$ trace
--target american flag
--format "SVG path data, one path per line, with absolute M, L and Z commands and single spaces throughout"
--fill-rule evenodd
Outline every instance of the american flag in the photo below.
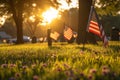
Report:
M 55 32 L 50 34 L 50 37 L 55 40 L 57 40 L 60 34 L 59 33 L 55 31 Z
M 102 25 L 99 20 L 98 16 L 93 6 L 91 6 L 91 10 L 90 13 L 87 27 L 87 31 L 95 34 L 99 36 L 102 40 L 104 44 L 104 46 L 105 48 L 108 44 L 108 40 L 103 29 Z
M 73 34 L 73 33 L 72 29 L 66 26 L 65 25 L 64 33 L 64 37 L 68 40 L 70 40 L 72 38 Z

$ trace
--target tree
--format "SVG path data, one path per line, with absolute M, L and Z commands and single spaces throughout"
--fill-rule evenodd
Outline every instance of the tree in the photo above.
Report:
M 79 18 L 80 16 L 79 20 L 78 35 L 77 42 L 78 44 L 83 43 L 84 43 L 84 41 L 88 42 L 93 43 L 95 42 L 96 44 L 95 38 L 90 32 L 89 34 L 85 32 L 86 30 L 87 23 L 88 19 L 88 17 L 90 10 L 90 6 L 92 5 L 92 1 L 97 1 L 95 7 L 97 11 L 97 12 L 100 16 L 102 20 L 102 22 L 104 22 L 103 26 L 104 25 L 106 24 L 106 23 L 104 19 L 105 19 L 105 15 L 108 16 L 113 16 L 118 15 L 118 13 L 120 10 L 120 4 L 119 6 L 120 2 L 119 0 L 79 0 L 79 10 L 80 8 L 79 13 Z M 108 21 L 107 23 L 109 24 L 112 23 Z M 118 25 L 116 22 L 114 25 Z
M 14 0 L 16 1 L 10 0 L 1 0 L 1 3 L 0 1 L 1 5 L 4 5 L 3 9 L 7 12 L 13 13 L 12 14 L 12 16 L 16 25 L 17 33 L 17 44 L 19 44 L 23 43 L 23 27 L 22 23 L 23 21 L 23 14 L 24 4 L 24 0 Z
M 41 8 L 46 7 L 46 3 L 45 5 L 46 2 L 48 6 L 48 4 L 51 5 L 51 1 L 49 0 L 43 0 L 45 1 L 41 0 L 0 0 L 0 5 L 3 5 L 2 9 L 0 9 L 2 13 L 3 12 L 4 15 L 4 12 L 10 12 L 11 13 L 13 18 L 16 25 L 17 33 L 17 44 L 22 44 L 23 42 L 23 24 L 24 16 L 25 12 L 30 12 L 31 8 L 30 10 L 32 4 L 35 3 L 39 5 L 38 7 L 40 8 L 43 7 Z
M 79 20 L 76 19 L 76 20 L 72 21 L 72 26 L 73 26 L 73 23 L 74 25 L 75 27 L 76 24 L 78 23 L 76 23 L 78 21 L 79 24 L 78 27 L 77 31 L 78 29 L 78 35 L 77 42 L 78 44 L 83 43 L 84 43 L 85 40 L 88 40 L 86 42 L 92 43 L 96 43 L 96 41 L 94 35 L 90 33 L 86 33 L 86 30 L 88 19 L 89 14 L 91 5 L 92 5 L 92 0 L 79 0 L 79 16 L 77 17 Z M 55 0 L 56 3 L 59 7 L 61 4 L 61 2 L 60 4 L 58 0 Z M 67 20 L 66 18 L 65 20 L 69 21 L 67 22 L 71 27 L 70 21 L 69 23 L 70 17 L 69 19 L 70 15 Z M 66 1 L 68 4 L 68 5 L 73 1 L 71 0 L 66 0 Z M 71 9 L 67 11 L 69 12 L 67 13 L 72 12 L 70 11 L 74 10 L 76 9 Z M 65 16 L 64 18 L 62 18 L 64 21 Z M 75 23 L 74 23 L 73 22 L 76 21 Z M 70 14 L 66 14 L 68 15 Z
M 96 4 L 96 7 L 97 11 L 99 14 L 100 15 L 112 15 L 113 16 L 118 15 L 118 12 L 120 12 L 120 1 L 118 0 L 100 0 L 96 1 L 97 6 Z
M 36 32 L 38 25 L 41 21 L 39 20 L 41 19 L 37 19 L 40 17 L 37 17 L 33 15 L 34 16 L 31 16 L 27 19 L 26 20 L 24 23 L 27 25 L 27 30 L 29 31 L 30 35 L 31 39 L 32 37 L 32 42 L 34 42 L 34 38 L 36 38 L 35 32 Z M 36 42 L 36 41 L 35 40 L 35 42 Z
M 106 32 L 108 36 L 110 36 L 112 28 L 112 27 L 116 27 L 116 28 L 120 29 L 120 22 L 119 24 L 120 20 L 120 1 L 118 0 L 100 0 L 96 2 L 96 6 L 95 7 L 97 11 L 97 12 L 99 15 L 101 19 L 101 21 L 105 30 L 105 32 Z
M 88 24 L 88 19 L 90 11 L 91 6 L 92 4 L 92 0 L 79 0 L 79 18 L 78 22 L 79 20 L 78 29 L 78 33 L 77 42 L 78 44 L 83 43 L 89 42 L 90 43 L 94 43 L 95 44 L 96 43 L 95 36 L 93 34 L 89 33 L 86 32 L 87 22 Z
M 113 16 L 111 15 L 106 15 L 102 16 L 101 20 L 107 35 L 110 36 L 112 28 L 113 27 L 114 27 L 120 30 L 120 15 Z

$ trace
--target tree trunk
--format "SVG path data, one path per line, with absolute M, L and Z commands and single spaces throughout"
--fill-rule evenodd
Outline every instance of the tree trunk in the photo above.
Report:
M 23 13 L 23 10 L 24 2 L 25 1 L 21 0 L 18 2 L 18 8 L 17 13 L 18 11 L 17 22 L 17 44 L 22 44 L 23 42 L 23 15 L 22 17 Z
M 23 0 L 20 0 L 17 5 L 16 7 L 14 0 L 13 2 L 13 0 L 9 0 L 10 8 L 13 14 L 13 18 L 15 22 L 17 30 L 17 43 L 15 44 L 22 44 L 23 42 L 23 16 L 22 18 L 23 10 L 23 2 L 24 4 Z
M 22 22 L 23 22 L 21 17 L 16 18 L 19 20 L 16 21 L 17 33 L 17 44 L 22 44 L 23 42 L 23 27 Z
M 79 20 L 78 25 L 78 32 L 77 43 L 79 44 L 88 42 L 91 43 L 96 43 L 96 42 L 95 38 L 93 34 L 87 32 L 86 30 L 89 16 L 90 10 L 92 4 L 92 0 L 79 0 L 79 17 L 78 22 Z

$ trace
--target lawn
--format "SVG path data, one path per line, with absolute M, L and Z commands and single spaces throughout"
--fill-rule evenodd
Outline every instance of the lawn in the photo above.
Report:
M 120 42 L 111 41 L 110 43 L 109 41 L 109 47 L 105 48 L 103 47 L 101 42 L 100 41 L 98 45 L 86 44 L 85 47 L 84 51 L 82 51 L 82 44 L 80 45 L 75 44 L 59 43 L 53 43 L 52 47 L 48 47 L 47 44 L 48 43 L 26 44 L 21 45 L 5 44 L 0 44 L 0 80 L 120 80 Z

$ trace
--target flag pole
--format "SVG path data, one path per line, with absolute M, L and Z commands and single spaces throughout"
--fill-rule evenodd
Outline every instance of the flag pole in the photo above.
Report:
M 94 8 L 95 2 L 97 0 L 93 0 L 92 5 L 91 5 L 89 17 L 88 22 L 91 22 L 90 21 L 92 12 L 94 11 L 92 10 L 91 10 L 93 6 Z M 87 31 L 85 33 L 85 37 L 84 38 L 82 50 L 83 50 L 84 52 L 85 48 L 86 36 L 87 36 L 88 26 L 89 23 L 87 25 Z

